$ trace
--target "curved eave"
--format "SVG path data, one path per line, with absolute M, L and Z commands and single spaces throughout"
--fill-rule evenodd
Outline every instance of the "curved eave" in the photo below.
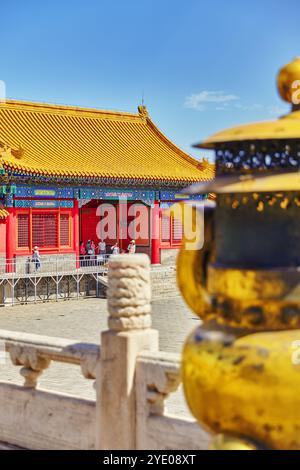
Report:
M 227 143 L 244 142 L 279 140 L 295 140 L 300 139 L 300 111 L 296 111 L 287 115 L 286 115 L 277 120 L 254 123 L 233 127 L 214 134 L 208 138 L 193 147 L 208 149 L 214 149 L 219 145 Z
M 105 174 L 97 173 L 75 172 L 69 171 L 64 173 L 46 170 L 22 167 L 20 168 L 14 165 L 3 162 L 3 166 L 9 175 L 16 177 L 49 177 L 58 180 L 68 179 L 76 181 L 91 181 L 112 180 L 120 180 L 125 182 L 130 181 L 139 184 L 151 184 L 152 182 L 159 183 L 185 183 L 183 184 L 195 183 L 201 181 L 210 181 L 214 176 L 214 170 L 210 168 L 203 170 L 202 173 L 199 169 L 199 175 L 184 177 L 176 176 L 172 177 L 168 176 L 148 175 L 139 175 Z

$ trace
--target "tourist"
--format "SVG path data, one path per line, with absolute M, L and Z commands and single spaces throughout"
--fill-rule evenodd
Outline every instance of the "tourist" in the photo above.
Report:
M 87 263 L 90 267 L 93 263 L 94 260 L 95 262 L 95 249 L 96 249 L 94 241 L 89 239 L 86 246 L 87 255 L 88 259 L 88 263 Z
M 85 245 L 83 241 L 81 241 L 80 244 L 80 264 L 81 268 L 83 265 L 84 267 L 85 261 L 86 254 L 87 254 Z
M 89 254 L 89 250 L 91 249 L 91 242 L 90 238 L 87 242 L 86 247 L 86 253 Z
M 120 253 L 120 249 L 117 241 L 111 248 L 112 254 L 113 255 L 118 255 Z
M 39 250 L 38 246 L 35 246 L 33 250 L 32 258 L 32 262 L 34 262 L 35 266 L 35 270 L 38 271 L 40 269 L 41 265 L 41 260 L 39 252 Z
M 91 242 L 90 238 L 87 242 L 86 247 L 86 261 L 85 265 L 88 266 L 90 266 L 90 260 L 91 246 Z
M 102 239 L 100 239 L 100 242 L 98 244 L 98 253 L 101 255 L 105 255 L 106 253 L 106 242 Z
M 91 265 L 95 265 L 96 261 L 96 246 L 93 240 L 91 240 L 90 249 L 90 254 L 89 252 L 91 263 Z
M 136 247 L 135 240 L 131 240 L 131 241 L 128 246 L 127 251 L 130 254 L 135 254 L 136 250 Z
M 98 244 L 97 251 L 98 249 L 97 264 L 99 264 L 104 263 L 106 254 L 106 242 L 102 239 L 100 239 L 100 241 Z

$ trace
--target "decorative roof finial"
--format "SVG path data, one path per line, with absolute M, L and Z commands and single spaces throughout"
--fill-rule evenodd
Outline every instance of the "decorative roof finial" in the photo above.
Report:
M 11 152 L 14 157 L 18 159 L 19 159 L 23 156 L 25 151 L 23 147 L 21 146 L 23 145 L 18 145 L 20 146 L 16 149 L 11 149 Z
M 0 142 L 0 156 L 3 157 L 10 157 L 12 156 L 18 159 L 19 159 L 23 156 L 24 152 L 24 150 L 20 144 L 18 148 L 13 148 L 4 143 Z
M 145 118 L 149 117 L 149 114 L 146 106 L 143 104 L 144 105 L 139 105 L 138 107 L 138 111 L 141 116 Z
M 277 85 L 278 91 L 282 99 L 292 104 L 294 109 L 299 109 L 300 95 L 300 57 L 297 57 L 292 61 L 280 69 L 280 70 L 277 76 Z

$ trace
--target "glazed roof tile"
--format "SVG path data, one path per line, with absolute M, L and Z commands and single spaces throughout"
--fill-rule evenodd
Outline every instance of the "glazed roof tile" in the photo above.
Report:
M 211 164 L 199 162 L 175 146 L 154 124 L 150 118 L 145 107 L 139 107 L 139 113 L 135 114 L 19 101 L 7 100 L 0 103 L 0 163 L 7 170 L 15 173 L 83 178 L 114 178 L 189 182 L 210 180 L 215 173 Z

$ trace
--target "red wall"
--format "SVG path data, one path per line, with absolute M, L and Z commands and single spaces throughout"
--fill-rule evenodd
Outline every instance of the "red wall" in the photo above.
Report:
M 103 217 L 110 225 L 109 231 L 111 234 L 110 238 L 105 240 L 108 245 L 113 245 L 118 240 L 121 248 L 126 250 L 130 240 L 128 232 L 128 225 L 133 221 L 133 216 L 128 215 L 128 210 L 130 214 L 130 208 L 133 203 L 132 202 L 122 206 L 121 210 L 119 210 L 118 206 L 114 204 L 115 212 L 113 209 L 109 212 L 103 213 Z M 97 227 L 102 217 L 97 214 L 97 207 L 92 207 L 92 205 L 97 206 L 94 202 L 87 206 L 81 209 L 80 220 L 80 224 L 81 228 L 80 233 L 80 238 L 85 244 L 89 239 L 93 240 L 97 244 L 99 240 L 97 236 Z M 149 246 L 149 233 L 150 229 L 149 214 L 150 209 L 145 206 L 147 215 L 147 220 L 144 221 L 144 225 L 148 228 L 147 238 L 143 239 L 136 239 L 137 246 Z M 118 233 L 119 229 L 121 233 Z M 110 204 L 109 201 L 106 203 Z
M 31 216 L 32 213 L 53 213 L 57 214 L 62 213 L 68 213 L 70 217 L 70 246 L 66 247 L 65 246 L 47 247 L 40 247 L 40 254 L 54 254 L 59 253 L 63 254 L 68 253 L 75 253 L 79 256 L 79 243 L 78 239 L 79 231 L 79 226 L 78 221 L 79 215 L 78 204 L 76 200 L 73 209 L 23 209 L 7 208 L 10 214 L 6 219 L 6 249 L 7 257 L 10 258 L 21 255 L 30 255 L 32 251 Z M 30 232 L 29 239 L 29 247 L 18 248 L 17 245 L 18 230 L 17 221 L 17 215 L 20 213 L 29 214 L 29 228 Z M 1 249 L 1 240 L 0 242 L 0 251 Z M 0 229 L 0 235 L 1 233 L 1 227 Z
M 96 244 L 99 242 L 99 238 L 97 236 L 97 226 L 101 219 L 101 217 L 96 214 L 97 207 L 89 207 L 81 209 L 80 220 L 81 232 L 80 237 L 80 241 L 86 243 L 89 239 L 94 241 Z M 116 233 L 116 220 L 111 215 L 109 218 L 109 222 Z M 117 241 L 117 236 L 110 239 L 111 240 L 106 240 L 107 244 L 113 244 Z

